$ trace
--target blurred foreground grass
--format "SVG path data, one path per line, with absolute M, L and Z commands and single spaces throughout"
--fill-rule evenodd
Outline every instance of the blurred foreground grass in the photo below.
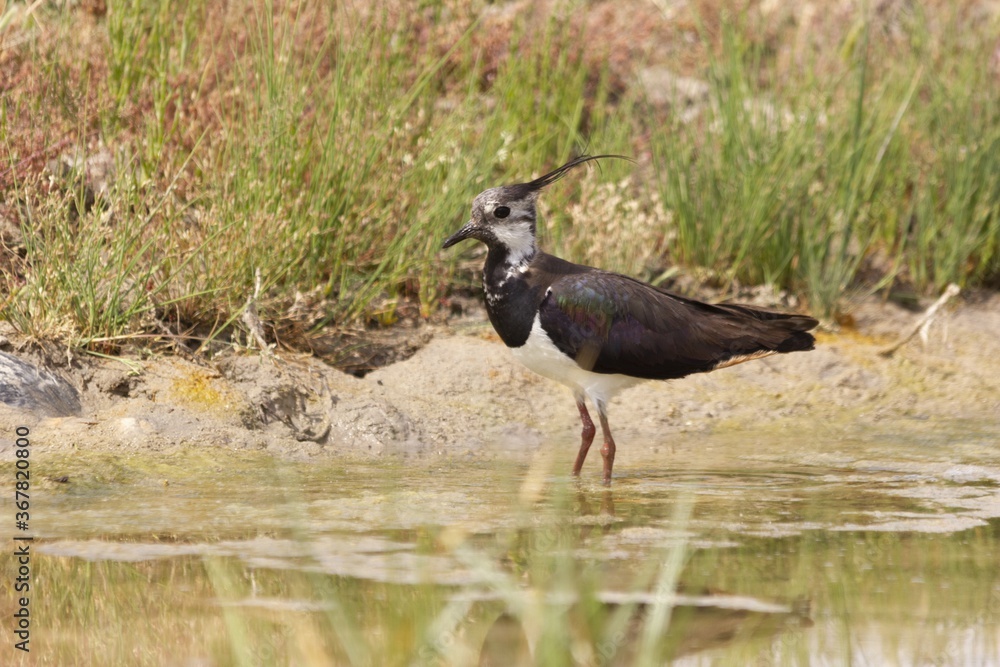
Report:
M 1000 16 L 947 3 L 884 3 L 876 9 L 803 9 L 793 2 L 761 7 L 695 1 L 678 10 L 651 3 L 466 4 L 445 0 L 373 3 L 153 1 L 124 0 L 110 3 L 4 4 L 0 17 L 0 316 L 30 335 L 111 353 L 133 338 L 241 339 L 239 319 L 258 270 L 265 284 L 257 307 L 275 339 L 295 347 L 332 325 L 388 326 L 402 318 L 429 317 L 449 291 L 476 285 L 479 249 L 440 253 L 440 242 L 464 221 L 472 196 L 488 186 L 530 178 L 582 151 L 636 156 L 639 166 L 606 161 L 551 188 L 544 198 L 543 244 L 552 253 L 661 281 L 677 266 L 725 289 L 767 283 L 801 298 L 803 308 L 830 318 L 850 309 L 850 299 L 882 288 L 929 294 L 949 283 L 992 287 L 1000 281 Z
M 611 490 L 551 476 L 552 460 L 536 459 L 531 465 L 489 461 L 420 462 L 385 459 L 364 464 L 276 461 L 261 453 L 194 449 L 164 458 L 88 452 L 33 460 L 33 470 L 66 473 L 70 483 L 40 482 L 34 487 L 31 595 L 31 652 L 10 665 L 372 665 L 630 665 L 694 665 L 911 664 L 994 664 L 1000 652 L 1000 571 L 997 567 L 1000 523 L 958 521 L 945 533 L 885 530 L 884 516 L 942 518 L 932 504 L 886 492 L 898 486 L 859 481 L 855 470 L 831 484 L 832 469 L 799 475 L 694 472 L 701 482 L 684 487 L 685 474 L 626 482 Z M 0 560 L 0 595 L 8 615 L 16 610 L 17 559 Z M 984 479 L 965 487 L 973 496 L 989 489 Z

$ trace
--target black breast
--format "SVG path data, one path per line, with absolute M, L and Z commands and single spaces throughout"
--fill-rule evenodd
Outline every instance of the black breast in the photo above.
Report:
M 540 272 L 534 266 L 541 253 L 537 253 L 526 265 L 519 266 L 510 264 L 506 252 L 490 249 L 484 269 L 483 280 L 488 316 L 495 330 L 507 346 L 514 348 L 524 345 L 528 338 L 539 306 L 544 298 L 546 288 L 551 281 L 544 279 L 544 272 Z
M 527 277 L 531 274 L 508 274 L 504 272 L 499 277 L 484 275 L 484 288 L 486 292 L 486 305 L 489 318 L 494 328 L 506 345 L 513 348 L 524 345 L 529 336 L 538 307 L 544 294 L 539 287 L 531 285 Z
M 520 269 L 507 263 L 507 254 L 490 249 L 483 276 L 487 310 L 491 323 L 506 345 L 515 348 L 524 345 L 528 338 L 540 306 L 545 299 L 547 291 L 554 281 L 568 275 L 591 272 L 590 268 L 573 264 L 540 251 L 536 252 L 525 268 Z

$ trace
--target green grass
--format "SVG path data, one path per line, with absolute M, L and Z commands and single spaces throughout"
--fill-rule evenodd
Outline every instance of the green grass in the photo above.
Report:
M 671 267 L 710 274 L 720 286 L 769 283 L 803 297 L 809 310 L 828 317 L 848 309 L 854 296 L 888 288 L 932 294 L 950 282 L 973 287 L 1000 283 L 1000 101 L 987 66 L 991 32 L 946 8 L 908 17 L 895 40 L 862 15 L 824 50 L 804 51 L 792 67 L 779 61 L 783 36 L 769 43 L 746 14 L 699 21 L 702 62 L 691 74 L 707 81 L 711 95 L 692 120 L 648 106 L 635 79 L 610 66 L 614 46 L 599 54 L 587 33 L 586 4 L 565 2 L 549 14 L 526 13 L 505 22 L 446 2 L 385 3 L 372 10 L 283 2 L 245 3 L 225 12 L 205 1 L 153 2 L 112 2 L 106 16 L 81 18 L 81 9 L 39 8 L 30 16 L 9 7 L 0 22 L 18 81 L 0 103 L 0 199 L 25 240 L 0 261 L 3 317 L 31 336 L 62 339 L 72 346 L 111 351 L 139 336 L 223 337 L 243 341 L 237 323 L 259 270 L 265 287 L 257 305 L 265 321 L 292 346 L 329 326 L 394 323 L 402 314 L 432 316 L 444 295 L 477 282 L 471 249 L 441 253 L 440 242 L 463 222 L 474 194 L 498 183 L 526 180 L 582 151 L 621 153 L 639 158 L 639 165 L 608 162 L 561 182 L 543 197 L 542 243 L 552 252 L 651 279 L 662 278 Z M 81 175 L 48 179 L 44 163 L 64 155 L 111 155 L 118 169 L 92 207 Z M 640 69 L 644 59 L 634 54 L 628 67 Z
M 665 207 L 676 215 L 677 236 L 674 252 L 681 263 L 711 268 L 722 282 L 769 283 L 805 295 L 813 309 L 822 314 L 835 314 L 853 294 L 881 289 L 900 279 L 920 291 L 935 291 L 954 281 L 969 286 L 994 283 L 998 277 L 996 247 L 1000 234 L 1000 195 L 996 172 L 1000 123 L 996 93 L 971 70 L 947 74 L 919 64 L 917 58 L 875 72 L 875 61 L 884 57 L 869 41 L 867 24 L 852 47 L 845 51 L 845 70 L 840 77 L 824 77 L 808 64 L 795 84 L 769 89 L 759 83 L 767 73 L 762 53 L 733 29 L 726 32 L 724 53 L 710 67 L 711 100 L 702 123 L 676 124 L 657 135 L 659 189 Z M 875 271 L 864 271 L 873 260 L 882 263 Z

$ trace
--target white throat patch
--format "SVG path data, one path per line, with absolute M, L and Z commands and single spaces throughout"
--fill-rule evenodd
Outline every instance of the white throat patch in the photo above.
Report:
M 522 265 L 536 253 L 537 249 L 535 238 L 528 221 L 495 226 L 492 231 L 497 240 L 509 250 L 508 263 L 514 266 Z

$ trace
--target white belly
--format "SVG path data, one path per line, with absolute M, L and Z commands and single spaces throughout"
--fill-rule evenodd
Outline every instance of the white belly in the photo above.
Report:
M 609 374 L 595 373 L 582 368 L 558 349 L 541 326 L 539 317 L 536 315 L 528 340 L 523 346 L 511 349 L 514 357 L 534 372 L 570 387 L 579 401 L 585 395 L 591 399 L 602 413 L 608 401 L 618 392 L 642 381 L 641 379 L 619 374 Z

